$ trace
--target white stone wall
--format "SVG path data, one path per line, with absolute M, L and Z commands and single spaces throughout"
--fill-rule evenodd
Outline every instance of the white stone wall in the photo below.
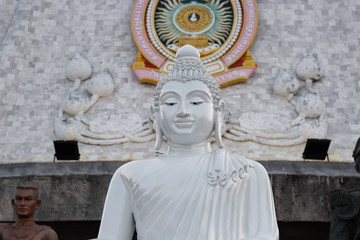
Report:
M 130 19 L 133 1 L 124 0 L 50 1 L 0 0 L 0 163 L 31 162 L 47 162 L 53 160 L 54 149 L 52 141 L 56 139 L 53 123 L 61 102 L 67 91 L 74 84 L 65 78 L 65 69 L 74 54 L 79 51 L 92 65 L 95 73 L 107 68 L 112 73 L 116 86 L 115 93 L 110 97 L 101 99 L 87 114 L 89 118 L 100 118 L 110 113 L 122 114 L 135 112 L 145 119 L 148 114 L 155 86 L 140 84 L 129 68 L 134 61 L 137 52 L 132 39 L 130 28 Z M 316 53 L 324 70 L 325 77 L 316 83 L 328 113 L 328 138 L 332 140 L 329 151 L 331 161 L 353 161 L 351 156 L 354 145 L 360 134 L 360 108 L 358 103 L 360 88 L 358 69 L 360 54 L 358 47 L 360 43 L 360 1 L 310 0 L 283 1 L 277 0 L 258 0 L 259 21 L 257 37 L 251 49 L 252 57 L 259 67 L 247 82 L 223 89 L 223 96 L 234 118 L 245 112 L 272 112 L 296 115 L 289 103 L 273 94 L 272 89 L 272 81 L 279 67 L 294 73 L 295 65 L 306 53 Z M 81 160 L 87 161 L 100 160 L 122 160 L 143 158 L 153 155 L 153 141 L 145 144 L 131 143 L 109 146 L 96 146 L 80 144 Z M 304 144 L 293 147 L 272 147 L 249 142 L 237 143 L 225 140 L 227 146 L 252 159 L 301 160 Z

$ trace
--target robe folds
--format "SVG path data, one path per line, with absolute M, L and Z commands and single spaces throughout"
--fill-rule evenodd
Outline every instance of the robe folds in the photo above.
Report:
M 105 203 L 98 239 L 105 240 L 131 240 L 135 225 L 139 240 L 221 240 L 260 239 L 273 240 L 278 239 L 278 230 L 271 187 L 268 175 L 264 167 L 258 163 L 222 149 L 220 149 L 197 158 L 177 159 L 162 157 L 145 160 L 134 161 L 121 166 L 115 173 L 110 184 Z

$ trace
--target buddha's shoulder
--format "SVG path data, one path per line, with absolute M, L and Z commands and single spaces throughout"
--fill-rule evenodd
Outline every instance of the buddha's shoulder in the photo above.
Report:
M 230 152 L 231 159 L 234 161 L 238 161 L 241 165 L 246 166 L 247 166 L 248 169 L 252 169 L 260 174 L 266 174 L 267 176 L 267 172 L 264 166 L 260 163 L 254 160 L 252 160 L 242 156 L 237 152 Z
M 147 170 L 151 170 L 151 168 L 155 168 L 160 164 L 161 160 L 160 158 L 155 157 L 153 158 L 144 159 L 138 160 L 134 160 L 130 162 L 125 163 L 125 164 L 118 168 L 117 172 L 121 173 L 119 174 L 133 172 L 138 172 L 146 169 Z

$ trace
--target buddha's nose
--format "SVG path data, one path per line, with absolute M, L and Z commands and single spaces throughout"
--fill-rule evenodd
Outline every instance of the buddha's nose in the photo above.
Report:
M 179 107 L 178 112 L 176 115 L 176 117 L 185 117 L 190 115 L 190 114 L 187 109 L 186 104 L 185 102 L 182 102 Z
M 185 112 L 180 112 L 175 115 L 178 117 L 186 117 L 190 115 L 189 113 Z

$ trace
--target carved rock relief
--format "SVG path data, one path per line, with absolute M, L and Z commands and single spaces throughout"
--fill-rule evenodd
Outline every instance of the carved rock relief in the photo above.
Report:
M 303 143 L 309 138 L 325 138 L 327 133 L 327 124 L 326 109 L 318 91 L 313 87 L 314 83 L 322 78 L 322 70 L 315 55 L 309 54 L 298 63 L 295 70 L 295 75 L 284 69 L 279 70 L 273 82 L 273 90 L 276 95 L 287 100 L 292 105 L 297 117 L 293 119 L 287 114 L 249 112 L 242 114 L 236 121 L 231 121 L 231 113 L 228 109 L 223 130 L 223 137 L 237 142 L 249 141 L 272 146 L 291 146 Z M 67 67 L 66 74 L 67 79 L 74 82 L 74 86 L 70 88 L 59 109 L 58 115 L 55 119 L 55 132 L 59 139 L 66 140 L 75 140 L 87 144 L 108 145 L 129 142 L 146 142 L 156 139 L 150 118 L 146 121 L 135 113 L 117 114 L 107 114 L 101 119 L 91 119 L 86 118 L 86 112 L 103 97 L 112 96 L 115 85 L 111 75 L 108 70 L 92 75 L 92 69 L 90 63 L 79 54 L 76 54 Z M 305 82 L 305 87 L 302 88 L 299 79 Z M 79 88 L 84 81 L 84 88 Z
M 58 114 L 54 122 L 55 133 L 59 139 L 66 140 L 75 140 L 87 144 L 108 145 L 129 142 L 145 142 L 153 140 L 155 136 L 147 121 L 142 120 L 137 114 L 126 114 L 126 119 L 120 114 L 106 114 L 105 119 L 88 119 L 86 113 L 90 108 L 98 102 L 100 98 L 112 96 L 115 86 L 112 76 L 107 69 L 103 71 L 92 75 L 92 68 L 89 62 L 77 53 L 70 62 L 66 70 L 66 75 L 67 79 L 74 82 L 74 86 L 70 88 L 59 109 Z M 83 88 L 80 88 L 82 82 L 86 82 Z
M 278 96 L 286 99 L 292 105 L 297 116 L 295 119 L 291 119 L 289 115 L 270 113 L 245 113 L 240 116 L 237 122 L 233 122 L 231 128 L 223 135 L 228 139 L 236 141 L 251 141 L 266 145 L 277 146 L 290 146 L 304 143 L 309 138 L 325 138 L 327 133 L 327 119 L 325 106 L 320 97 L 320 95 L 313 85 L 314 81 L 320 80 L 322 76 L 322 72 L 318 60 L 314 55 L 311 54 L 304 57 L 296 66 L 295 76 L 284 69 L 280 69 L 275 77 L 273 86 L 274 92 Z M 296 77 L 305 82 L 306 89 L 302 89 L 299 81 Z

